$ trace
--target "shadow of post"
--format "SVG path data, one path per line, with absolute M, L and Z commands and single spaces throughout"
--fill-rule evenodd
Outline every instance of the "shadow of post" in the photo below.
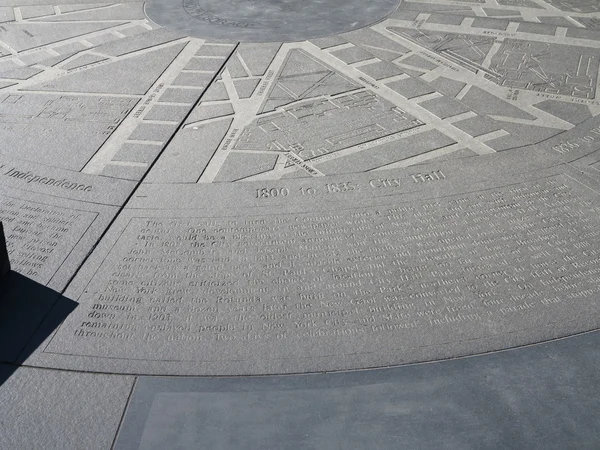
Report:
M 23 361 L 44 342 L 75 308 L 77 303 L 64 297 L 59 293 L 16 272 L 12 271 L 0 280 L 0 363 L 6 363 L 8 368 L 0 371 L 0 386 L 7 380 Z

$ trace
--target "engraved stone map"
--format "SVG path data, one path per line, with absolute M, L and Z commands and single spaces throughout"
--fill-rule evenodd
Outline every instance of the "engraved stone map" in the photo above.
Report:
M 0 362 L 62 371 L 113 374 L 129 381 L 140 375 L 199 376 L 287 374 L 363 369 L 436 361 L 538 344 L 600 328 L 600 5 L 592 0 L 409 0 L 341 1 L 212 0 L 99 2 L 79 0 L 0 0 L 0 212 L 13 274 L 0 305 Z M 124 432 L 142 448 L 152 448 L 140 424 Z M 100 448 L 127 448 L 128 437 L 114 441 L 118 420 Z M 29 444 L 4 442 L 0 436 L 0 448 L 29 448 Z

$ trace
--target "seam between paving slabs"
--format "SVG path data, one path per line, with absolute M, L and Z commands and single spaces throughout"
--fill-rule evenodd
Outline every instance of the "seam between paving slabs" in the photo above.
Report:
M 133 381 L 129 394 L 119 421 L 110 449 L 113 450 L 116 444 L 117 439 L 121 430 L 126 413 L 129 408 L 139 377 L 136 376 Z

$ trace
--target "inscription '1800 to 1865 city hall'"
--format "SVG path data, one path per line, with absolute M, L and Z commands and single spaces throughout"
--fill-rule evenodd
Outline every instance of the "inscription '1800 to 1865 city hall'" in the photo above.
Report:
M 325 212 L 240 217 L 131 217 L 119 240 L 87 287 L 78 310 L 61 329 L 49 349 L 74 354 L 133 358 L 141 353 L 157 359 L 169 359 L 174 351 L 200 361 L 216 356 L 221 359 L 252 358 L 250 349 L 269 349 L 271 357 L 282 358 L 295 352 L 311 358 L 334 352 L 377 352 L 382 338 L 419 348 L 454 341 L 483 339 L 530 329 L 531 319 L 550 324 L 566 314 L 568 323 L 595 308 L 592 299 L 600 289 L 600 254 L 593 245 L 597 237 L 597 207 L 584 189 L 567 177 L 558 176 L 460 196 L 363 208 L 335 208 Z

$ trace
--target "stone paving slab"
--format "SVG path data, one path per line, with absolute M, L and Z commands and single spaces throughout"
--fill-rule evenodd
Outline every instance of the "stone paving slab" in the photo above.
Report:
M 87 448 L 142 449 L 178 448 L 251 449 L 264 447 L 329 449 L 338 446 L 360 449 L 376 445 L 382 449 L 504 449 L 521 448 L 558 450 L 566 448 L 595 449 L 600 433 L 598 425 L 598 333 L 593 332 L 545 344 L 470 358 L 397 368 L 340 373 L 269 377 L 196 378 L 192 377 L 136 377 L 89 374 L 21 367 L 15 372 L 13 367 L 0 366 L 0 377 L 9 377 L 0 387 L 2 429 L 0 439 L 4 448 L 54 449 Z
M 598 336 L 594 333 L 535 347 L 466 359 L 392 369 L 333 374 L 283 377 L 233 378 L 165 378 L 143 377 L 138 380 L 114 449 L 153 449 L 173 445 L 189 448 L 204 446 L 215 449 L 296 448 L 403 449 L 503 449 L 526 448 L 531 449 L 596 448 L 600 432 L 596 415 L 599 405 L 596 389 L 597 384 Z
M 0 415 L 2 422 L 2 429 L 0 433 L 0 447 L 10 449 L 75 449 L 88 448 L 107 449 L 111 446 L 135 378 L 122 376 L 89 374 L 61 371 L 25 368 L 16 368 L 0 364 Z

